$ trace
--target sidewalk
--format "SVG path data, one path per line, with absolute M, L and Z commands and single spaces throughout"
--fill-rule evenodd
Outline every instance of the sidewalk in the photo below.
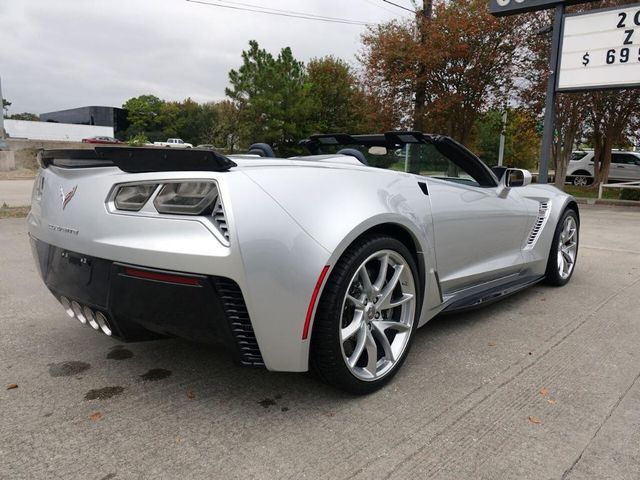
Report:
M 14 207 L 29 206 L 31 202 L 31 195 L 34 179 L 26 179 L 24 180 L 0 180 L 0 206 L 6 203 L 10 207 Z

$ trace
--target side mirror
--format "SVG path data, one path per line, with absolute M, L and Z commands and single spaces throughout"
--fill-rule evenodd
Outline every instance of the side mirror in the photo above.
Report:
M 504 180 L 505 186 L 509 188 L 514 187 L 520 187 L 529 185 L 532 181 L 532 174 L 527 170 L 510 168 L 506 170 L 504 176 Z

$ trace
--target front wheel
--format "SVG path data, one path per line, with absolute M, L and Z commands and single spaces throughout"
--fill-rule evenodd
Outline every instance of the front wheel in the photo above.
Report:
M 546 283 L 555 286 L 564 286 L 570 279 L 574 270 L 578 252 L 579 238 L 579 224 L 577 213 L 572 209 L 566 209 L 556 227 L 547 264 L 546 274 Z
M 415 261 L 406 246 L 394 238 L 376 235 L 365 238 L 352 245 L 337 263 L 322 294 L 316 315 L 311 347 L 311 366 L 324 381 L 347 391 L 358 394 L 366 394 L 377 390 L 391 380 L 406 358 L 417 323 L 420 303 L 420 290 Z

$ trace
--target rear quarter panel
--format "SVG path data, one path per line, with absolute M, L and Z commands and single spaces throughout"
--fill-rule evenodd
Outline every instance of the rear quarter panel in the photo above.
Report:
M 365 167 L 343 168 L 312 166 L 307 167 L 293 166 L 274 169 L 252 169 L 244 172 L 271 197 L 312 237 L 330 253 L 327 264 L 334 265 L 353 241 L 369 229 L 384 224 L 393 224 L 402 227 L 410 234 L 417 246 L 418 259 L 426 266 L 426 278 L 429 279 L 429 267 L 435 267 L 430 199 L 418 186 L 419 177 L 409 174 Z M 440 303 L 438 295 L 432 295 L 437 286 L 426 281 L 421 318 L 421 324 L 434 315 L 433 309 Z

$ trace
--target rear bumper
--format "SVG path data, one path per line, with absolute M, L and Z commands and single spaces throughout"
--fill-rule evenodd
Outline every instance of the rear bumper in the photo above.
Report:
M 31 236 L 31 244 L 38 268 L 46 285 L 56 298 L 64 297 L 96 312 L 100 312 L 107 318 L 114 336 L 129 341 L 140 339 L 150 331 L 164 335 L 170 335 L 225 347 L 240 364 L 250 366 L 265 366 L 262 357 L 240 286 L 234 281 L 225 277 L 160 270 L 107 260 L 77 253 L 45 243 Z

